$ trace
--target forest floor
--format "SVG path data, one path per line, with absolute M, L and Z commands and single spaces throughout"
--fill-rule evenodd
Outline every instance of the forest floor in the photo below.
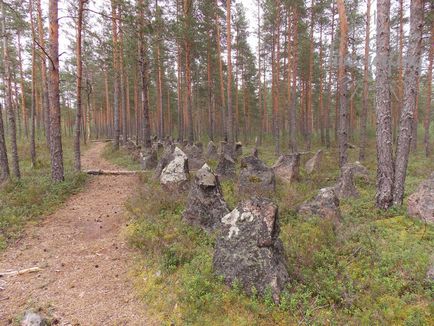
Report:
M 23 237 L 0 254 L 0 272 L 37 267 L 41 268 L 40 272 L 0 277 L 0 325 L 18 323 L 23 313 L 28 309 L 39 311 L 60 325 L 138 325 L 149 324 L 145 315 L 146 308 L 135 295 L 129 271 L 135 260 L 136 252 L 128 247 L 122 231 L 127 223 L 124 208 L 125 203 L 138 187 L 138 176 L 99 176 L 91 178 L 83 191 L 73 196 L 59 209 L 45 218 L 38 225 L 27 228 Z M 116 167 L 103 158 L 104 143 L 96 143 L 83 154 L 82 163 L 84 169 L 116 169 Z

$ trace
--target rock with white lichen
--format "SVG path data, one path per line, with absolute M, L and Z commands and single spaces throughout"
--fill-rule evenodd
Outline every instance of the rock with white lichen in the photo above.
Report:
M 232 212 L 222 217 L 222 229 L 216 243 L 213 260 L 213 269 L 216 274 L 222 276 L 228 286 L 238 282 L 248 294 L 257 293 L 263 296 L 270 290 L 275 302 L 279 302 L 280 295 L 289 279 L 282 243 L 279 237 L 278 207 L 268 199 L 260 198 L 255 198 L 241 202 Z
M 188 188 L 189 178 L 189 172 L 188 159 L 186 154 L 180 149 L 176 147 L 172 154 L 173 158 L 169 163 L 163 170 L 160 177 L 160 182 L 163 187 L 170 190 L 185 190 Z

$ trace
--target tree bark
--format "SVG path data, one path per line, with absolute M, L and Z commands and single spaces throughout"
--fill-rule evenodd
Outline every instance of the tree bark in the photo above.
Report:
M 297 152 L 297 143 L 296 114 L 297 90 L 298 50 L 298 16 L 298 9 L 294 6 L 293 13 L 293 40 L 292 51 L 293 55 L 292 66 L 292 87 L 291 92 L 290 116 L 290 148 L 293 153 Z
M 434 50 L 434 20 L 431 24 L 429 50 L 428 49 L 429 55 L 429 61 L 427 77 L 426 104 L 425 114 L 424 119 L 424 130 L 425 128 L 424 137 L 425 156 L 429 157 L 431 153 L 430 140 L 430 134 L 429 132 L 430 128 L 431 112 L 432 86 L 432 77 Z M 434 3 L 432 6 L 434 8 Z
M 33 0 L 29 0 L 29 12 L 31 27 L 32 42 L 31 49 L 31 58 L 32 56 L 31 65 L 31 79 L 32 77 L 31 86 L 31 99 L 30 122 L 30 150 L 31 162 L 33 168 L 36 164 L 36 156 L 35 133 L 35 119 L 36 97 L 36 56 L 35 37 L 36 39 L 33 12 Z
M 119 149 L 120 135 L 120 121 L 119 98 L 120 92 L 119 81 L 120 77 L 119 73 L 118 54 L 118 29 L 116 17 L 117 17 L 117 11 L 116 4 L 115 0 L 111 0 L 112 12 L 112 27 L 113 49 L 113 57 L 114 79 L 114 95 L 113 93 L 114 99 L 113 107 L 114 121 L 114 149 L 117 150 Z
M 44 119 L 45 133 L 47 146 L 49 149 L 51 145 L 50 136 L 51 135 L 50 128 L 50 113 L 49 92 L 49 88 L 47 74 L 47 68 L 46 57 L 44 53 L 41 56 L 41 85 L 43 102 L 43 108 L 42 110 Z M 43 20 L 41 4 L 41 0 L 37 0 L 37 7 L 39 43 L 40 47 L 42 47 L 43 51 L 46 51 L 45 44 L 45 34 L 43 26 Z
M 228 116 L 227 121 L 227 130 L 228 142 L 233 145 L 235 141 L 234 136 L 234 123 L 233 119 L 234 119 L 233 113 L 232 102 L 232 66 L 231 41 L 232 43 L 231 34 L 231 0 L 226 0 L 226 23 L 227 55 L 227 105 L 228 109 L 227 112 Z
M 144 34 L 145 25 L 144 16 L 145 5 L 144 4 L 144 0 L 138 0 L 137 4 L 138 8 L 139 32 L 139 38 L 140 42 L 139 49 L 139 57 L 141 77 L 141 82 L 142 112 L 143 126 L 142 124 L 143 132 L 143 147 L 148 149 L 152 147 L 151 139 L 150 120 L 149 113 L 148 90 L 148 64 L 149 64 L 146 51 L 147 45 L 146 38 Z
M 59 42 L 58 5 L 58 0 L 49 0 L 49 23 L 50 27 L 49 31 L 50 49 L 50 81 L 49 85 L 50 121 L 50 137 L 51 173 L 53 181 L 58 182 L 63 181 L 64 177 L 63 154 L 61 136 L 61 121 L 60 102 L 59 79 Z
M 377 0 L 376 53 L 376 125 L 377 171 L 377 176 L 376 207 L 383 209 L 387 209 L 392 205 L 393 193 L 394 172 L 393 167 L 393 153 L 392 146 L 393 142 L 392 135 L 392 122 L 390 101 L 391 97 L 390 90 L 390 74 L 389 70 L 390 50 L 390 0 Z
M 404 93 L 404 100 L 399 125 L 399 131 L 397 145 L 395 167 L 395 174 L 393 198 L 394 205 L 402 205 L 404 194 L 404 189 L 412 135 L 413 120 L 414 116 L 416 100 L 418 93 L 417 85 L 420 71 L 421 49 L 423 26 L 423 0 L 412 0 L 410 7 L 410 24 L 409 45 L 406 56 L 405 68 Z
M 80 141 L 81 129 L 82 107 L 82 54 L 82 32 L 83 18 L 84 2 L 87 0 L 79 0 L 78 7 L 78 14 L 76 30 L 77 35 L 76 44 L 76 63 L 77 67 L 76 88 L 76 100 L 77 104 L 76 115 L 74 130 L 74 167 L 76 171 L 81 171 L 81 162 Z
M 28 116 L 26 107 L 25 94 L 25 88 L 23 70 L 22 60 L 22 56 L 21 51 L 22 53 L 21 40 L 21 33 L 18 29 L 17 35 L 18 49 L 19 73 L 20 71 L 20 83 L 21 93 L 20 91 L 21 99 L 21 104 L 22 118 L 24 126 L 25 137 L 28 138 L 29 135 L 28 130 Z
M 338 77 L 339 85 L 339 100 L 340 104 L 339 111 L 339 166 L 342 167 L 347 163 L 348 157 L 347 148 L 348 150 L 348 110 L 347 106 L 348 96 L 348 78 L 346 68 L 346 61 L 348 50 L 348 24 L 344 2 L 343 0 L 338 0 L 337 2 L 340 24 L 340 34 L 339 57 Z
M 11 63 L 9 58 L 8 43 L 8 32 L 6 29 L 6 12 L 4 7 L 4 3 L 2 1 L 1 6 L 2 12 L 2 16 L 3 52 L 4 79 L 5 83 L 5 102 L 6 110 L 8 115 L 9 127 L 9 133 L 11 144 L 12 167 L 14 175 L 19 180 L 21 175 L 20 173 L 18 151 L 17 145 L 15 113 L 13 108 L 12 97 Z
M 370 20 L 371 0 L 367 0 L 366 22 L 365 33 L 365 40 L 364 63 L 363 88 L 362 111 L 360 121 L 361 125 L 360 130 L 360 143 L 359 160 L 364 161 L 366 156 L 367 134 L 367 123 L 369 104 L 369 66 L 370 62 L 369 58 L 370 46 Z

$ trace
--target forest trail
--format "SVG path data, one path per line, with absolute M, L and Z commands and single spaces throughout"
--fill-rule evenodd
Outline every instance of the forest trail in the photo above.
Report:
M 135 252 L 127 246 L 126 241 L 122 235 L 122 230 L 126 222 L 124 204 L 138 186 L 138 176 L 102 176 L 92 177 L 84 190 L 70 198 L 62 207 L 35 226 L 29 226 L 23 239 L 17 245 L 12 245 L 4 252 L 0 254 L 0 273 L 11 269 L 19 270 L 37 266 L 43 269 L 38 272 L 0 278 L 0 325 L 6 325 L 13 321 L 28 308 L 41 308 L 51 316 L 58 319 L 60 325 L 148 325 L 144 304 L 136 297 L 128 272 L 133 261 Z M 82 164 L 84 169 L 116 169 L 116 167 L 102 158 L 102 152 L 106 143 L 93 143 L 91 148 L 82 156 Z

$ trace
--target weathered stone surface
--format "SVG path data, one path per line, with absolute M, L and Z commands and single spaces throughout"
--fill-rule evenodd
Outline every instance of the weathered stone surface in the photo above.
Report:
M 236 159 L 234 152 L 234 148 L 232 143 L 232 145 L 225 141 L 221 141 L 220 144 L 219 150 L 218 151 L 218 155 L 225 155 L 231 158 L 235 161 Z
M 354 182 L 353 171 L 352 167 L 346 167 L 346 169 L 345 166 L 341 169 L 341 175 L 336 185 L 335 186 L 335 191 L 339 199 L 355 197 L 358 197 L 359 195 Z
M 312 199 L 305 202 L 299 206 L 298 211 L 299 216 L 308 219 L 314 216 L 317 216 L 324 219 L 329 219 L 338 224 L 341 217 L 340 208 L 340 202 L 338 197 L 335 191 L 334 187 L 328 187 L 320 189 L 319 193 Z
M 342 170 L 349 169 L 351 169 L 353 173 L 353 177 L 355 178 L 359 178 L 367 182 L 369 181 L 369 174 L 368 169 L 364 166 L 358 161 L 353 162 L 355 163 L 348 163 L 343 166 Z
M 164 143 L 160 141 L 157 141 L 152 144 L 152 149 L 158 152 L 160 149 L 164 149 Z
M 141 152 L 140 153 L 140 158 L 141 168 L 144 170 L 151 170 L 156 168 L 158 164 L 157 152 L 154 149 L 150 148 L 151 149 L 146 149 Z
M 221 226 L 221 217 L 226 215 L 229 211 L 228 207 L 224 199 L 218 178 L 207 164 L 204 164 L 203 167 L 196 172 L 188 197 L 186 209 L 182 214 L 183 219 L 189 223 L 200 227 L 207 231 L 211 231 Z
M 254 198 L 242 202 L 231 212 L 222 218 L 222 231 L 217 240 L 213 260 L 214 272 L 218 275 L 222 275 L 228 285 L 232 285 L 235 281 L 239 282 L 247 293 L 251 294 L 254 288 L 261 295 L 265 294 L 267 290 L 271 290 L 275 302 L 279 302 L 279 296 L 289 279 L 284 256 L 282 243 L 279 238 L 278 209 L 269 199 Z
M 308 174 L 310 174 L 319 170 L 323 156 L 323 152 L 321 149 L 317 151 L 313 157 L 306 162 L 305 167 L 306 170 Z
M 175 148 L 176 147 L 172 145 L 165 148 L 157 165 L 155 172 L 155 177 L 156 179 L 160 178 L 160 176 L 163 170 L 169 163 L 173 158 L 173 152 Z
M 21 322 L 21 326 L 43 326 L 48 325 L 46 320 L 41 316 L 29 310 L 27 311 L 26 311 L 23 318 Z
M 238 183 L 238 187 L 239 191 L 245 194 L 254 195 L 263 195 L 275 191 L 275 176 L 273 170 L 267 166 L 259 158 L 252 156 L 246 156 L 241 161 L 241 169 L 239 178 Z
M 207 155 L 206 155 L 208 159 L 214 160 L 218 158 L 217 147 L 213 141 L 211 141 L 208 143 L 207 150 Z
M 236 176 L 236 173 L 235 162 L 230 155 L 220 154 L 219 157 L 219 161 L 216 169 L 216 173 L 219 177 L 224 178 L 232 178 Z
M 434 172 L 429 178 L 421 183 L 418 187 L 415 192 L 408 197 L 408 201 L 407 205 L 408 209 L 408 214 L 413 217 L 421 220 L 427 223 L 434 224 Z
M 243 147 L 241 142 L 237 142 L 236 144 L 235 142 L 234 153 L 236 158 L 238 158 L 242 156 L 243 154 Z
M 205 161 L 202 156 L 203 152 L 203 148 L 199 147 L 195 144 L 193 145 L 187 145 L 184 149 L 184 151 L 188 158 L 189 162 L 189 168 L 193 170 L 196 170 L 201 168 L 205 162 Z
M 187 188 L 189 181 L 189 172 L 188 159 L 186 154 L 180 149 L 176 147 L 172 154 L 173 158 L 169 163 L 163 170 L 160 177 L 160 181 L 161 185 L 167 188 L 171 189 L 184 190 Z
M 290 183 L 292 182 L 299 181 L 300 177 L 300 154 L 298 153 L 291 154 L 281 155 L 273 166 L 272 168 L 277 176 Z
M 252 151 L 252 156 L 253 156 L 258 158 L 259 156 L 259 152 L 257 147 L 254 147 Z

